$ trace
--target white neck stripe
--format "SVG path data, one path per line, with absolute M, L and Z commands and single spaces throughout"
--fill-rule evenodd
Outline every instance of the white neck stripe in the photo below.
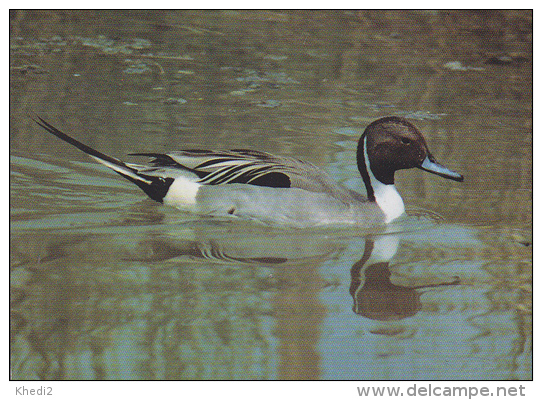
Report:
M 369 176 L 370 184 L 373 190 L 376 202 L 386 217 L 386 223 L 388 223 L 402 215 L 405 211 L 404 203 L 394 184 L 387 185 L 379 181 L 374 175 L 371 169 L 367 151 L 367 137 L 364 138 L 363 148 L 365 164 Z

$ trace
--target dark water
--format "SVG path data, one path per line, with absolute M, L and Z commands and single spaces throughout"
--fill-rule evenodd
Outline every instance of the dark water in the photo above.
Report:
M 23 379 L 532 379 L 532 13 L 528 11 L 445 12 L 383 11 L 352 12 L 195 11 L 12 11 L 10 17 L 10 202 L 11 378 Z M 386 115 L 405 115 L 424 132 L 431 150 L 439 162 L 465 175 L 465 183 L 447 181 L 420 171 L 401 171 L 396 182 L 412 217 L 382 233 L 347 230 L 290 230 L 228 220 L 216 220 L 179 213 L 144 198 L 138 189 L 40 129 L 28 118 L 35 113 L 98 150 L 122 158 L 130 152 L 198 148 L 252 148 L 295 157 L 318 164 L 347 186 L 358 190 L 361 184 L 355 164 L 356 142 L 367 123 Z

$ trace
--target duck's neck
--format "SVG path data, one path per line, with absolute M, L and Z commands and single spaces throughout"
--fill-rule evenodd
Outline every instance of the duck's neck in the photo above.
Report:
M 371 166 L 367 151 L 367 136 L 363 135 L 358 148 L 358 168 L 365 184 L 369 201 L 376 202 L 384 214 L 386 219 L 386 224 L 402 215 L 405 211 L 404 203 L 394 184 L 393 178 L 390 184 L 384 184 L 376 178 L 371 170 Z

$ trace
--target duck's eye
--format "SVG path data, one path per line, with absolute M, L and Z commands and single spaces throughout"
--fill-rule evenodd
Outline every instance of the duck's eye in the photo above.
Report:
M 411 140 L 407 138 L 403 137 L 402 139 L 401 137 L 401 142 L 406 145 L 410 144 L 411 142 Z

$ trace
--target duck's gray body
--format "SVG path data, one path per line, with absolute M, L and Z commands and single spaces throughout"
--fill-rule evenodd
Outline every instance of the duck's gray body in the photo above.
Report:
M 297 188 L 285 189 L 286 188 L 250 187 L 245 184 L 232 184 L 227 187 L 223 186 L 202 186 L 198 192 L 194 206 L 183 206 L 179 207 L 195 213 L 214 215 L 235 215 L 241 217 L 260 220 L 260 221 L 300 227 L 335 224 L 348 224 L 379 225 L 385 223 L 385 215 L 376 203 L 368 201 L 360 195 L 350 197 L 349 201 L 345 202 L 331 196 L 327 193 L 309 191 Z
M 334 224 L 356 224 L 366 226 L 381 225 L 392 221 L 404 213 L 404 204 L 394 185 L 394 174 L 396 170 L 417 167 L 450 179 L 462 181 L 462 176 L 436 163 L 429 151 L 422 135 L 414 126 L 404 119 L 396 117 L 386 117 L 374 122 L 367 127 L 358 144 L 357 163 L 368 194 L 367 198 L 333 181 L 327 173 L 312 164 L 295 159 L 252 150 L 232 150 L 222 151 L 200 150 L 184 150 L 164 154 L 152 153 L 138 153 L 134 155 L 150 157 L 152 161 L 147 165 L 126 163 L 97 151 L 89 147 L 60 131 L 40 118 L 36 122 L 51 133 L 78 148 L 138 186 L 152 199 L 182 210 L 199 214 L 242 217 L 267 222 L 301 227 Z
M 382 223 L 385 218 L 380 208 L 365 197 L 333 181 L 327 173 L 315 165 L 292 158 L 273 155 L 265 152 L 242 150 L 214 151 L 187 150 L 163 154 L 139 154 L 152 157 L 153 166 L 140 169 L 141 173 L 163 177 L 175 178 L 163 200 L 164 204 L 198 214 L 215 215 L 229 215 L 289 225 L 304 226 L 335 224 L 354 224 L 360 221 L 373 225 Z

